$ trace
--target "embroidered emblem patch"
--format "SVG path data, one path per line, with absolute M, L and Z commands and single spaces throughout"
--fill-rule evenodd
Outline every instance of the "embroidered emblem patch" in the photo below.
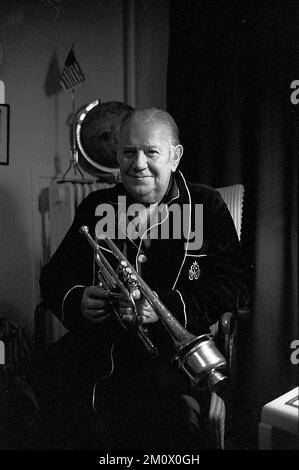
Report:
M 189 270 L 189 279 L 191 280 L 195 279 L 196 281 L 199 277 L 200 273 L 200 269 L 198 264 L 197 261 L 194 261 Z

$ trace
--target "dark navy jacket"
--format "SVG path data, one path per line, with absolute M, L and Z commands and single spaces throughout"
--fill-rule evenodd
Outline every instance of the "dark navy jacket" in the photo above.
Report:
M 216 322 L 223 313 L 245 307 L 248 301 L 248 283 L 247 272 L 234 224 L 226 205 L 217 190 L 207 186 L 187 184 L 182 174 L 177 171 L 163 201 L 166 205 L 166 218 L 172 216 L 171 207 L 176 204 L 188 211 L 190 227 L 193 231 L 203 229 L 203 242 L 199 250 L 189 249 L 185 239 L 152 239 L 149 244 L 139 239 L 132 242 L 128 239 L 114 240 L 147 283 L 184 327 L 194 334 L 208 333 L 210 325 Z M 119 184 L 112 188 L 102 190 L 91 193 L 81 204 L 77 210 L 74 222 L 50 262 L 43 268 L 40 280 L 42 297 L 48 306 L 70 331 L 85 331 L 105 328 L 104 324 L 96 327 L 83 318 L 79 308 L 84 288 L 98 283 L 93 250 L 91 246 L 79 231 L 80 226 L 85 225 L 89 227 L 91 236 L 95 237 L 95 227 L 99 219 L 94 213 L 99 204 L 108 203 L 117 208 L 118 196 L 127 196 L 127 207 L 133 201 L 126 193 L 123 186 Z M 158 323 L 148 326 L 162 346 L 165 338 L 162 326 Z M 203 227 L 195 227 L 199 220 L 195 216 L 195 207 L 202 203 L 203 213 Z M 142 263 L 138 261 L 140 253 L 146 255 L 146 261 Z

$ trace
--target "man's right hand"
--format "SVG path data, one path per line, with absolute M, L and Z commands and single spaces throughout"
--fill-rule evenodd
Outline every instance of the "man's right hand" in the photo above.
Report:
M 81 311 L 83 316 L 87 319 L 94 323 L 100 324 L 110 317 L 110 310 L 111 308 L 107 300 L 108 296 L 108 292 L 100 287 L 92 286 L 88 286 L 84 291 L 83 296 L 81 302 Z

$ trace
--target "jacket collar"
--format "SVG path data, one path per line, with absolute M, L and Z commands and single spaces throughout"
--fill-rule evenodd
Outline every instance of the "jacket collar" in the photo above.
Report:
M 181 176 L 178 171 L 171 175 L 171 176 L 168 188 L 163 198 L 159 203 L 165 206 L 169 206 L 172 202 L 177 201 L 179 202 L 180 198 L 181 192 L 180 188 L 182 188 Z M 126 190 L 122 183 L 118 183 L 112 190 L 109 198 L 108 203 L 115 206 L 116 210 L 116 213 L 118 213 L 119 205 L 119 196 L 126 196 L 126 206 L 129 207 L 129 205 L 137 202 Z M 127 235 L 126 240 L 134 245 L 138 250 L 138 244 L 134 243 Z M 118 217 L 116 216 L 115 224 L 118 231 Z

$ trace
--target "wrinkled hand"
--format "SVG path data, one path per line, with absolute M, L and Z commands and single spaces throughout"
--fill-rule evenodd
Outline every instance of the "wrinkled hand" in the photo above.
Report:
M 139 290 L 136 290 L 133 295 L 137 309 L 137 313 L 140 319 L 142 324 L 147 324 L 156 322 L 158 319 L 158 317 L 153 309 L 149 303 L 141 293 Z M 124 298 L 120 298 L 118 302 L 118 312 L 123 321 L 128 325 L 131 325 L 134 321 L 135 317 L 133 314 L 131 306 L 128 300 Z
M 108 296 L 108 292 L 100 287 L 92 286 L 88 286 L 84 291 L 83 296 L 81 302 L 81 311 L 83 316 L 87 319 L 94 323 L 100 324 L 110 317 L 111 313 L 110 314 L 109 304 L 107 300 Z

